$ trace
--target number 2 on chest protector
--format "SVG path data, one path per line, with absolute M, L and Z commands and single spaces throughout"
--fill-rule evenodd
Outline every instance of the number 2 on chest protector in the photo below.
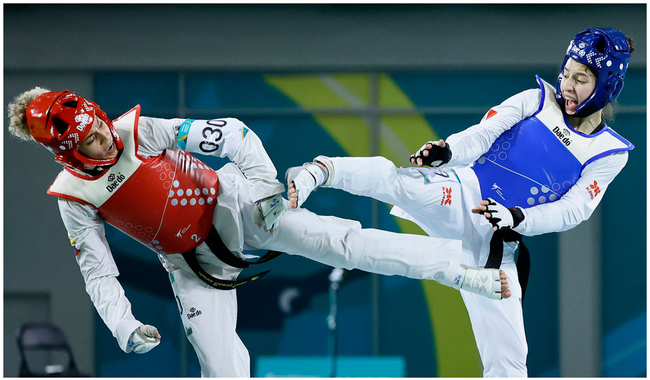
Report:
M 199 143 L 199 148 L 202 152 L 207 153 L 213 153 L 219 149 L 219 143 L 223 137 L 223 133 L 221 129 L 228 123 L 222 119 L 213 119 L 205 122 L 212 127 L 205 127 L 202 132 L 204 140 Z

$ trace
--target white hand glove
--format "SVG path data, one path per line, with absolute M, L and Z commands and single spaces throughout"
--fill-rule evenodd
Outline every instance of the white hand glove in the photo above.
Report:
M 154 326 L 148 325 L 141 325 L 132 333 L 128 341 L 127 346 L 127 351 L 132 351 L 138 354 L 143 354 L 148 352 L 157 346 L 160 342 L 160 337 L 156 338 L 158 331 Z
M 258 227 L 263 227 L 265 231 L 271 231 L 272 234 L 274 230 L 278 226 L 285 208 L 284 204 L 284 200 L 280 194 L 276 194 L 276 195 L 263 199 L 257 202 L 253 213 L 253 219 Z
M 509 209 L 495 201 L 493 198 L 487 198 L 488 201 L 487 210 L 482 214 L 489 213 L 490 217 L 485 216 L 493 226 L 494 230 L 505 228 L 514 228 L 519 225 L 524 218 L 523 213 L 517 208 Z

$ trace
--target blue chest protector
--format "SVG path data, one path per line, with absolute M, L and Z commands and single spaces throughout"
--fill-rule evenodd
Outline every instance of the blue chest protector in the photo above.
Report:
M 479 158 L 472 166 L 480 182 L 482 200 L 490 197 L 507 207 L 519 206 L 525 208 L 557 200 L 576 183 L 584 167 L 592 161 L 615 152 L 632 150 L 635 146 L 606 126 L 594 135 L 585 135 L 578 132 L 567 123 L 561 109 L 555 99 L 555 88 L 538 77 L 537 78 L 542 90 L 541 104 L 537 112 L 532 116 L 521 121 L 500 136 L 486 153 Z

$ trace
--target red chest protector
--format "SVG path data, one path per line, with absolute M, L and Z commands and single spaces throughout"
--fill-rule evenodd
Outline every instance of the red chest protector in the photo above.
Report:
M 106 222 L 155 251 L 165 254 L 174 254 L 186 252 L 198 247 L 206 238 L 211 229 L 218 188 L 218 176 L 216 172 L 196 158 L 183 151 L 164 150 L 159 156 L 144 158 L 138 155 L 138 122 L 141 106 L 137 106 L 113 122 L 124 143 L 124 148 L 117 163 L 95 178 L 84 177 L 66 168 L 57 177 L 48 191 L 49 194 L 94 206 Z

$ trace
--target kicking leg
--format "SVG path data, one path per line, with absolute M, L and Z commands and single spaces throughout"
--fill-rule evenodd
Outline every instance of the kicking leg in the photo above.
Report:
M 488 297 L 499 298 L 509 296 L 508 281 L 497 269 L 464 268 L 460 265 L 462 242 L 457 240 L 389 232 L 375 229 L 363 229 L 358 222 L 330 216 L 319 216 L 305 209 L 286 210 L 280 225 L 273 236 L 259 233 L 259 229 L 246 229 L 245 234 L 247 243 L 255 247 L 271 249 L 302 256 L 333 267 L 362 270 L 385 275 L 399 275 L 416 279 L 427 279 L 434 280 L 444 285 L 468 290 Z
M 359 157 L 331 158 L 320 156 L 315 159 L 315 163 L 290 169 L 287 174 L 291 207 L 295 207 L 305 200 L 305 196 L 319 186 L 339 189 L 355 195 L 371 197 L 385 203 L 396 206 L 392 212 L 397 216 L 414 221 L 430 235 L 443 238 L 460 239 L 473 227 L 464 206 L 461 185 L 452 171 L 440 172 L 435 169 L 417 168 L 398 168 L 390 161 L 382 157 Z M 320 176 L 310 173 L 325 173 Z
M 483 268 L 475 268 L 462 265 L 460 271 L 452 287 L 485 296 L 489 298 L 496 299 L 508 298 L 511 294 L 506 273 L 502 270 Z
M 403 200 L 404 192 L 400 190 L 403 186 L 393 163 L 382 157 L 339 157 L 331 158 L 323 156 L 317 156 L 312 163 L 306 163 L 300 167 L 294 167 L 287 170 L 285 178 L 289 187 L 289 198 L 292 208 L 296 208 L 304 203 L 312 191 L 321 186 L 336 188 L 357 195 L 371 197 L 387 203 L 394 204 Z

